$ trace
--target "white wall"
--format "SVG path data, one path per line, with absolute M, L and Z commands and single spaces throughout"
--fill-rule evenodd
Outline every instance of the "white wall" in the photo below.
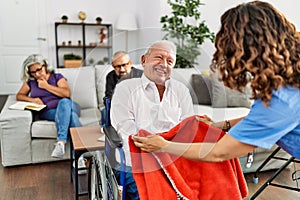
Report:
M 137 18 L 139 29 L 128 33 L 128 48 L 134 63 L 140 63 L 140 56 L 151 42 L 162 38 L 163 34 L 161 31 L 160 17 L 171 12 L 166 0 L 96 0 L 74 0 L 70 1 L 66 0 L 38 0 L 46 7 L 42 8 L 45 13 L 45 23 L 42 28 L 46 29 L 46 33 L 49 55 L 45 55 L 49 60 L 50 64 L 56 65 L 55 45 L 54 22 L 62 20 L 59 18 L 64 14 L 69 15 L 69 21 L 79 22 L 77 15 L 80 10 L 87 12 L 87 22 L 94 22 L 97 16 L 103 17 L 103 23 L 112 23 L 114 25 L 120 13 L 125 12 L 133 12 Z M 216 33 L 220 25 L 220 16 L 228 9 L 242 2 L 247 2 L 247 0 L 201 0 L 206 5 L 200 6 L 201 14 L 201 19 L 204 19 L 211 30 Z M 299 14 L 300 0 L 265 0 L 272 4 L 286 15 L 288 19 L 294 23 L 298 29 L 300 25 L 300 18 Z M 199 59 L 199 69 L 208 69 L 214 49 L 214 45 L 210 41 L 206 41 L 201 47 L 202 54 Z M 125 32 L 113 29 L 113 51 L 125 49 Z M 17 69 L 19 66 L 10 66 L 2 67 L 6 64 L 0 60 L 0 69 L 2 74 L 4 69 Z M 6 17 L 0 14 L 0 21 L 13 25 L 11 20 L 7 20 Z M 0 40 L 0 53 L 4 54 L 3 46 L 6 42 Z M 6 93 L 1 88 L 4 88 L 1 81 L 0 82 L 0 94 Z M 13 80 L 19 80 L 19 73 L 17 73 Z M 1 4 L 5 4 L 6 0 L 0 0 Z M 11 74 L 15 72 L 6 72 L 6 74 Z M 30 12 L 29 10 L 24 10 L 25 13 Z M 27 30 L 20 30 L 21 33 Z M 10 93 L 17 92 L 12 90 Z M 1 35 L 1 26 L 0 28 L 0 37 Z M 11 13 L 15 13 L 12 9 Z M 27 21 L 23 23 L 31 23 Z
M 228 9 L 237 5 L 243 2 L 250 2 L 250 0 L 203 0 L 202 2 L 206 4 L 201 7 L 201 16 L 207 23 L 209 27 L 213 32 L 217 33 L 220 26 L 220 18 L 223 13 Z M 287 19 L 291 21 L 296 27 L 298 30 L 300 27 L 300 12 L 299 14 L 300 0 L 266 0 L 264 1 L 272 4 L 287 17 Z M 211 61 L 212 55 L 215 49 L 212 43 L 207 41 L 201 48 L 202 52 L 199 63 L 200 63 L 199 69 L 208 68 Z
M 64 14 L 68 16 L 70 21 L 76 22 L 80 21 L 77 16 L 78 12 L 82 11 L 86 12 L 87 16 L 85 22 L 95 22 L 95 18 L 98 16 L 102 17 L 104 23 L 110 23 L 114 25 L 116 21 L 119 14 L 124 11 L 129 12 L 136 12 L 137 8 L 137 0 L 129 0 L 125 1 L 119 0 L 112 0 L 108 1 L 102 0 L 98 1 L 92 0 L 87 0 L 83 1 L 79 0 L 74 0 L 70 1 L 64 0 L 46 0 L 47 3 L 46 8 L 47 12 L 48 30 L 51 52 L 49 56 L 52 63 L 56 63 L 55 60 L 55 49 L 54 26 L 54 22 L 61 21 L 60 17 Z M 124 49 L 125 42 L 124 41 L 124 33 L 114 29 L 113 32 L 113 50 Z
M 112 0 L 108 1 L 104 0 L 97 1 L 93 0 L 87 0 L 83 1 L 79 0 L 72 0 L 71 2 L 67 0 L 46 0 L 46 15 L 48 23 L 47 25 L 50 48 L 49 59 L 51 63 L 55 64 L 55 51 L 54 28 L 54 21 L 60 21 L 61 14 L 67 14 L 70 21 L 79 21 L 77 15 L 80 10 L 87 12 L 87 22 L 94 22 L 97 16 L 101 16 L 103 19 L 103 23 L 111 23 L 114 25 L 120 12 L 132 12 L 136 15 L 139 27 L 138 31 L 130 31 L 128 34 L 128 49 L 135 63 L 140 62 L 140 55 L 150 43 L 161 38 L 163 35 L 161 31 L 160 17 L 170 12 L 170 7 L 165 0 Z M 220 16 L 229 8 L 246 1 L 238 0 L 203 0 L 204 5 L 200 7 L 201 13 L 201 19 L 204 19 L 211 30 L 216 33 L 220 25 Z M 300 24 L 299 9 L 300 1 L 296 0 L 265 0 L 271 3 L 285 14 L 296 26 Z M 202 53 L 199 60 L 199 68 L 204 69 L 208 68 L 210 63 L 212 54 L 214 50 L 214 46 L 209 40 L 200 48 Z M 113 33 L 113 51 L 121 50 L 125 50 L 125 32 L 119 31 L 114 29 Z

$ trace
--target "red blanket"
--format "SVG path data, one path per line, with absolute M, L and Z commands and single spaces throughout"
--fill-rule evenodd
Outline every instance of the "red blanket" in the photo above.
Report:
M 227 161 L 216 163 L 202 162 L 189 160 L 184 158 L 165 153 L 147 153 L 142 151 L 134 145 L 132 138 L 129 136 L 129 142 L 131 154 L 133 175 L 136 182 L 139 194 L 141 200 L 151 200 L 164 199 L 169 200 L 173 199 L 208 200 L 239 200 L 247 196 L 248 192 L 246 182 L 243 175 L 240 164 L 238 159 L 234 159 Z M 186 119 L 167 132 L 158 134 L 166 139 L 179 142 L 215 142 L 221 138 L 225 133 L 219 129 L 211 127 L 204 123 L 197 121 L 194 116 Z M 144 130 L 142 130 L 137 133 L 142 136 L 151 134 Z

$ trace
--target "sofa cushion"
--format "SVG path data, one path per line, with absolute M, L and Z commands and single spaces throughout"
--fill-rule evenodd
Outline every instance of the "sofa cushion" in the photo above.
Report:
M 51 138 L 56 139 L 57 137 L 57 130 L 55 124 L 56 123 L 52 121 L 42 120 L 38 120 L 34 122 L 33 121 L 31 128 L 31 136 L 34 138 Z
M 101 118 L 101 114 L 99 109 L 95 108 L 89 108 L 87 109 L 82 109 L 81 111 L 81 115 L 79 119 L 82 126 L 94 126 L 99 125 L 99 122 Z
M 182 83 L 189 89 L 192 99 L 193 103 L 198 102 L 197 98 L 197 94 L 195 92 L 192 87 L 192 74 L 199 74 L 200 72 L 195 68 L 174 68 L 172 71 L 171 77 Z
M 71 143 L 67 142 L 65 148 L 65 153 L 63 157 L 64 158 L 55 158 L 51 156 L 51 152 L 52 152 L 56 143 L 56 140 L 50 139 L 34 139 L 31 141 L 32 147 L 32 162 L 35 163 L 45 162 L 62 160 L 65 159 L 70 159 L 70 144 Z
M 56 123 L 52 121 L 42 120 L 37 120 L 32 123 L 31 130 L 31 136 L 34 138 L 51 138 L 56 139 L 57 137 L 57 130 L 55 124 Z M 94 126 L 99 125 L 99 122 L 101 118 L 101 115 L 99 109 L 95 108 L 90 108 L 86 109 L 81 109 L 81 115 L 79 119 L 82 126 Z
M 235 107 L 213 108 L 213 107 L 209 105 L 205 105 L 195 104 L 193 106 L 195 114 L 198 115 L 208 115 L 212 120 L 216 122 L 233 119 L 243 117 L 247 115 L 249 113 L 250 109 L 245 107 Z
M 95 78 L 95 68 L 91 66 L 84 66 L 86 67 L 74 68 L 60 68 L 56 70 L 59 73 L 63 74 L 63 76 L 67 79 L 71 92 L 71 98 L 80 105 L 81 109 L 89 108 L 93 108 L 97 107 L 96 85 Z
M 193 90 L 196 95 L 196 98 L 192 99 L 194 104 L 211 105 L 211 88 L 212 86 L 211 81 L 209 76 L 205 75 L 197 74 L 193 74 L 192 77 L 192 86 Z
M 245 107 L 249 108 L 251 104 L 251 102 L 249 98 L 250 94 L 246 91 L 242 93 L 236 90 L 234 90 L 224 86 L 223 82 L 218 79 L 218 74 L 216 73 L 211 73 L 210 78 L 211 76 L 212 90 L 212 107 L 216 108 L 225 107 Z

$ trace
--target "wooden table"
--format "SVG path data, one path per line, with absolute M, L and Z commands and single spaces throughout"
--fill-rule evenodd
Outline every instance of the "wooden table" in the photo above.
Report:
M 105 143 L 103 142 L 98 141 L 98 137 L 99 138 L 105 134 L 101 133 L 101 129 L 100 126 L 85 126 L 87 127 L 82 127 L 70 128 L 71 140 L 70 151 L 71 163 L 70 161 L 71 171 L 71 182 L 73 182 L 73 175 L 75 178 L 75 190 L 76 200 L 77 200 L 79 196 L 88 194 L 88 191 L 83 191 L 83 192 L 79 190 L 78 168 L 78 160 L 80 156 L 81 155 L 86 152 L 90 151 L 103 150 L 105 149 Z M 73 162 L 75 159 L 75 163 L 74 174 L 72 173 L 73 171 Z M 73 150 L 75 155 L 72 154 Z

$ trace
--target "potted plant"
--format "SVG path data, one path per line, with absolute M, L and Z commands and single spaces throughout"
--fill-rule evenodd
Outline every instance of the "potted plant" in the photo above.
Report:
M 96 20 L 97 24 L 101 24 L 102 22 L 102 18 L 101 17 L 97 17 Z
M 65 68 L 74 68 L 81 67 L 82 65 L 82 57 L 80 55 L 70 54 L 65 54 L 64 57 L 64 64 Z
M 67 23 L 68 19 L 69 18 L 65 15 L 64 14 L 61 18 L 63 23 Z
M 100 65 L 108 64 L 109 60 L 109 58 L 108 57 L 104 57 L 103 59 L 98 61 L 97 64 Z
M 197 63 L 197 57 L 201 54 L 199 49 L 200 45 L 204 43 L 205 39 L 209 39 L 213 42 L 215 37 L 214 33 L 210 31 L 204 20 L 200 20 L 200 13 L 199 9 L 200 5 L 204 5 L 198 0 L 167 0 L 168 4 L 171 6 L 172 12 L 170 15 L 161 16 L 160 21 L 162 24 L 162 30 L 166 32 L 164 39 L 171 40 L 174 42 L 177 47 L 176 63 L 175 67 L 180 68 L 190 68 L 194 67 Z

